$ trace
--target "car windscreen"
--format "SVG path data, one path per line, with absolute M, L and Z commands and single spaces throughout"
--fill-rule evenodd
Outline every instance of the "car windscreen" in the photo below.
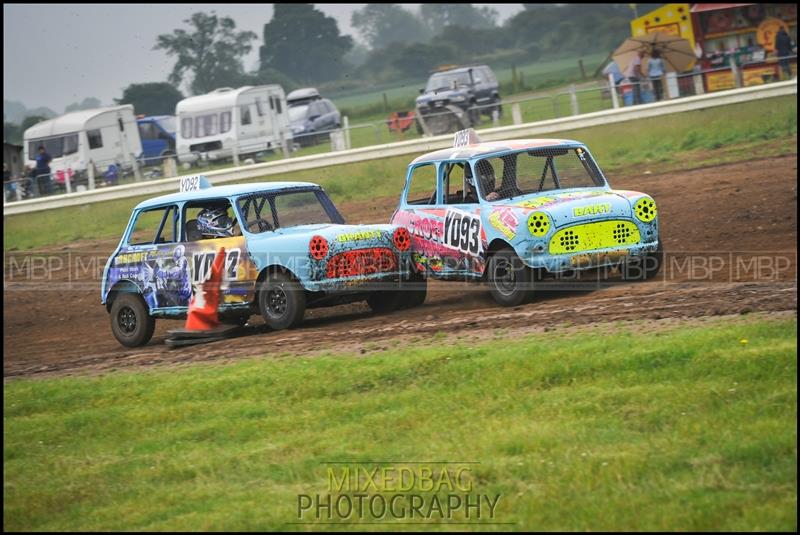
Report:
M 289 121 L 293 123 L 304 120 L 306 118 L 309 107 L 308 103 L 301 105 L 293 106 L 288 109 L 289 115 Z
M 475 166 L 476 177 L 484 200 L 500 200 L 533 193 L 574 188 L 604 186 L 605 182 L 599 169 L 585 148 L 547 148 L 524 151 L 479 160 Z
M 435 74 L 430 78 L 426 87 L 426 91 L 433 91 L 443 89 L 451 89 L 454 81 L 460 86 L 464 86 L 469 85 L 470 81 L 469 75 L 466 71 L 462 73 L 447 73 Z
M 340 215 L 330 208 L 330 202 L 322 191 L 314 189 L 310 190 L 297 190 L 277 192 L 256 192 L 237 198 L 237 205 L 245 228 L 252 233 L 258 233 L 270 231 L 279 228 L 286 228 L 303 225 L 341 223 Z

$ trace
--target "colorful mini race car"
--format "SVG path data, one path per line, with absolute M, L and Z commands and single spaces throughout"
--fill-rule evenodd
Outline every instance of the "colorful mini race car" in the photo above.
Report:
M 400 204 L 390 222 L 408 228 L 412 242 L 411 250 L 416 269 L 422 275 L 438 279 L 488 281 L 493 298 L 501 305 L 516 306 L 530 296 L 535 285 L 549 275 L 618 264 L 625 279 L 649 279 L 659 271 L 662 257 L 656 203 L 650 196 L 640 192 L 612 190 L 586 146 L 576 141 L 553 139 L 525 139 L 482 143 L 471 129 L 456 133 L 455 147 L 419 156 L 409 165 Z
M 131 347 L 145 345 L 152 337 L 156 318 L 180 318 L 186 315 L 194 286 L 206 280 L 218 249 L 225 247 L 225 260 L 219 312 L 223 321 L 243 325 L 253 313 L 260 312 L 271 329 L 286 329 L 301 322 L 306 308 L 366 300 L 374 310 L 413 306 L 425 300 L 425 280 L 409 280 L 413 272 L 409 254 L 410 238 L 406 229 L 395 225 L 345 225 L 342 217 L 321 187 L 311 183 L 289 182 L 259 183 L 213 187 L 201 176 L 182 179 L 182 192 L 146 200 L 135 207 L 121 241 L 105 266 L 100 297 L 111 316 L 112 332 L 121 344 Z

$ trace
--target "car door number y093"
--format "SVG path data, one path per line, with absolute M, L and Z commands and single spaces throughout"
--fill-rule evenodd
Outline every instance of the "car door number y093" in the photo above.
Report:
M 445 246 L 459 250 L 465 253 L 476 255 L 480 253 L 481 249 L 481 223 L 480 218 L 458 210 L 448 210 L 445 216 L 444 231 L 444 238 L 443 242 Z

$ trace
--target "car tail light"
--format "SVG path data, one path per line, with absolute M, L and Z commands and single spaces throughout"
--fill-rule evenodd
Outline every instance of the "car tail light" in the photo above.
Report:
M 393 240 L 394 244 L 398 251 L 406 251 L 410 248 L 411 244 L 411 240 L 410 235 L 407 229 L 403 227 L 399 227 L 401 228 L 396 229 L 393 236 Z
M 317 260 L 322 260 L 327 255 L 329 250 L 329 246 L 327 240 L 323 237 L 318 235 L 314 235 L 311 239 L 309 243 L 309 252 L 311 257 Z

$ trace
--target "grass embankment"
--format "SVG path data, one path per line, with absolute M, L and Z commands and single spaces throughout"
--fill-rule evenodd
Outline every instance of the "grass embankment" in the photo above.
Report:
M 397 461 L 469 461 L 473 494 L 501 495 L 493 521 L 514 523 L 483 528 L 550 530 L 796 530 L 796 417 L 797 399 L 796 320 L 741 318 L 712 320 L 703 327 L 658 327 L 644 335 L 624 326 L 602 333 L 557 331 L 475 344 L 466 332 L 459 343 L 352 355 L 248 360 L 240 363 L 80 378 L 14 381 L 4 386 L 4 529 L 9 530 L 264 530 L 296 528 L 298 494 L 326 493 L 328 461 L 392 461 L 385 466 L 400 470 Z
M 576 139 L 586 143 L 612 182 L 615 174 L 629 169 L 639 173 L 643 164 L 652 172 L 671 168 L 686 169 L 700 166 L 797 152 L 797 106 L 795 97 L 780 97 L 771 99 L 616 124 L 563 132 L 553 136 Z M 80 239 L 119 238 L 135 204 L 148 197 L 135 198 L 41 212 L 4 218 L 4 250 L 20 250 L 65 243 Z M 271 179 L 309 181 L 322 183 L 335 202 L 390 197 L 397 198 L 403 188 L 406 167 L 413 157 L 402 156 L 285 174 Z

